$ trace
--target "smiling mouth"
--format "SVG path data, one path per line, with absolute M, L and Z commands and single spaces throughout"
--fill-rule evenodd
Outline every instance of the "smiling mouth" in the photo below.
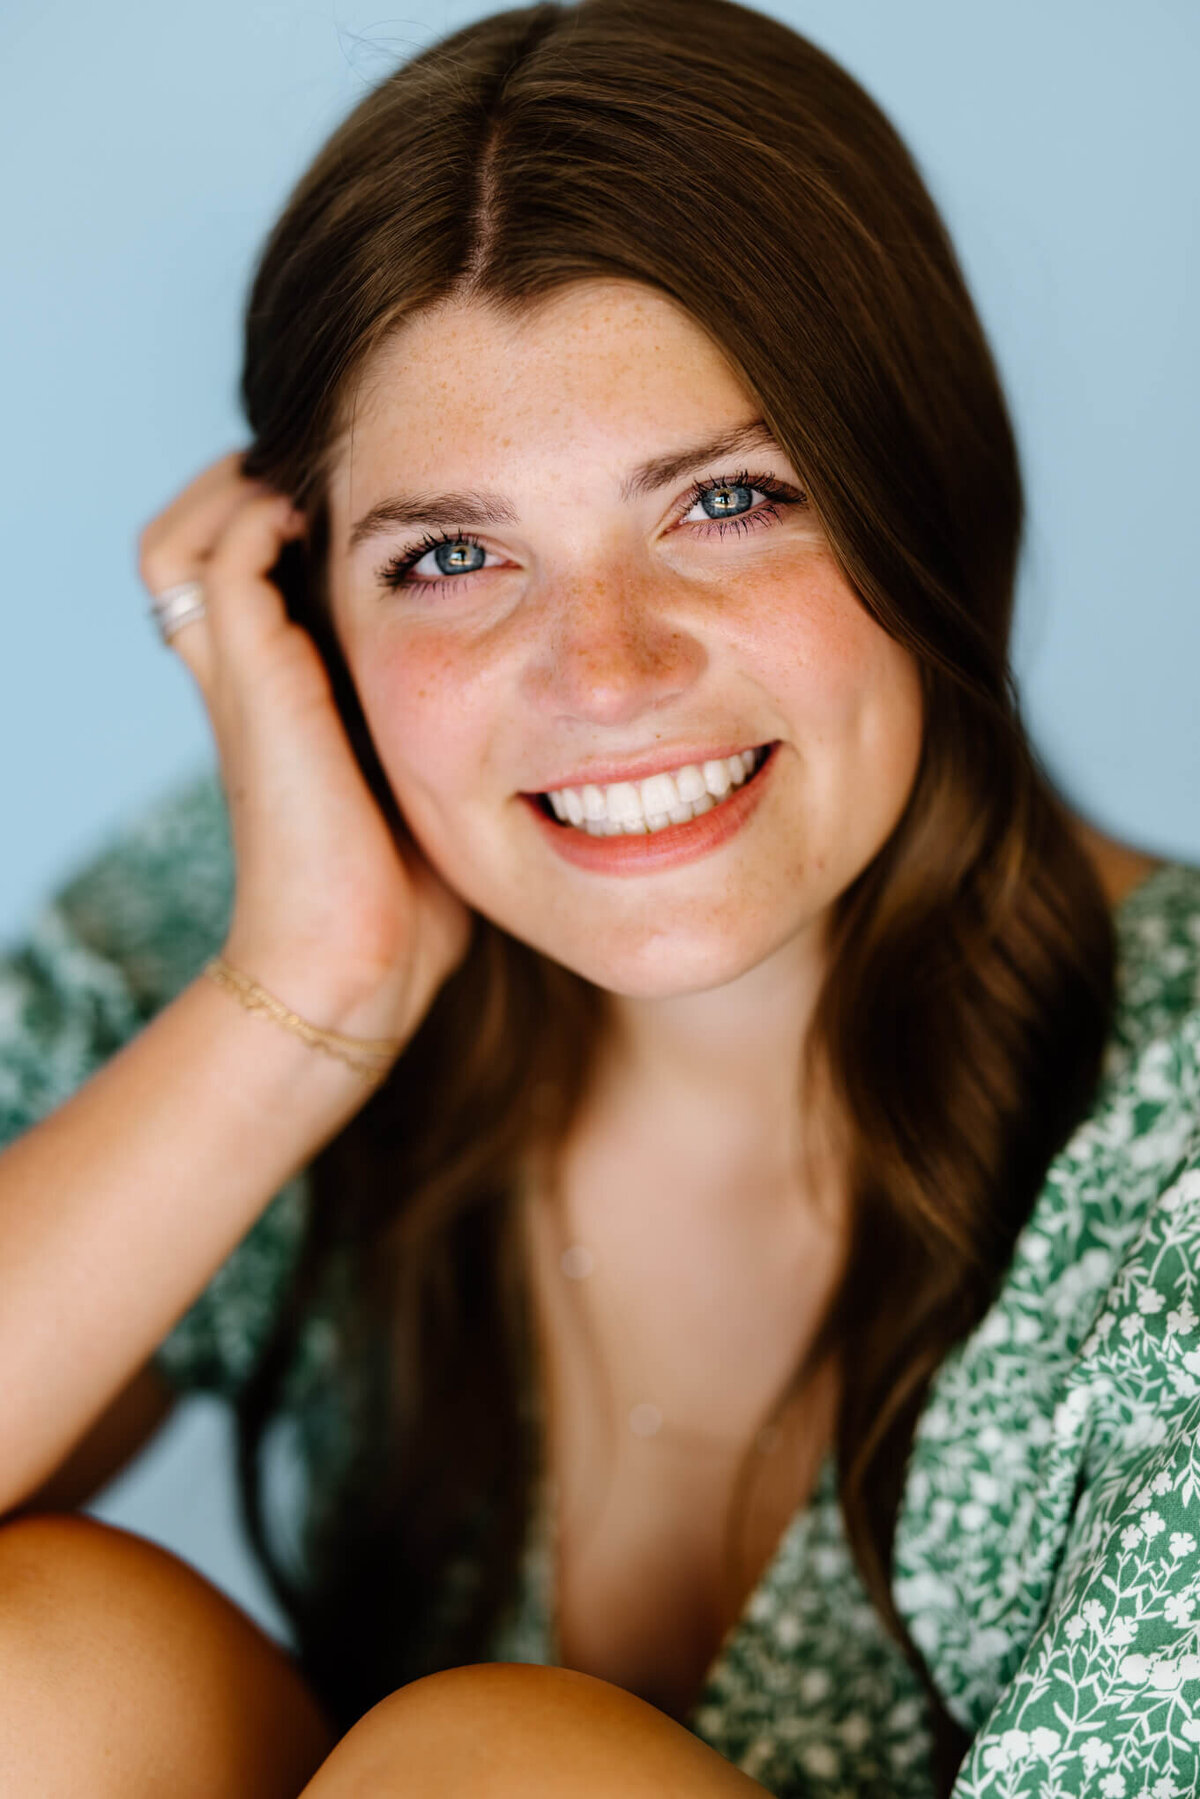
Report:
M 535 801 L 545 816 L 566 829 L 596 836 L 651 835 L 685 823 L 721 805 L 756 778 L 776 746 L 772 742 L 724 758 L 689 764 L 636 781 L 562 789 L 537 795 Z

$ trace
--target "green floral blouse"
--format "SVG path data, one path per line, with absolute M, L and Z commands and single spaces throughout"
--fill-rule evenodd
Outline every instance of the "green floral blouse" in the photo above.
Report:
M 992 1309 L 939 1368 L 916 1431 L 897 1523 L 893 1583 L 896 1602 L 952 1714 L 973 1737 L 953 1799 L 1094 1794 L 1109 1799 L 1200 1797 L 1200 1154 L 1200 867 L 1170 862 L 1129 895 L 1119 909 L 1119 1002 L 1094 1109 L 1052 1163 Z M 718 1651 L 689 1722 L 694 1732 L 782 1799 L 928 1799 L 930 1738 L 925 1696 L 861 1589 L 841 1526 L 831 1456 Z M 0 964 L 0 1143 L 63 1100 L 197 972 L 223 938 L 233 885 L 226 815 L 217 781 L 208 774 L 168 796 L 59 893 Z M 283 1188 L 157 1351 L 156 1364 L 179 1387 L 234 1395 L 257 1357 L 300 1240 L 308 1198 L 304 1175 Z M 313 1513 L 338 1454 L 338 1421 L 321 1402 L 338 1343 L 329 1307 L 315 1306 L 289 1379 L 288 1400 Z M 496 1634 L 494 1658 L 554 1663 L 553 1493 L 544 1482 L 530 1522 L 520 1603 Z

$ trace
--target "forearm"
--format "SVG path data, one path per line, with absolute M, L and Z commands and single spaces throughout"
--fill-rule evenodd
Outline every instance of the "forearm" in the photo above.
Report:
M 55 1469 L 111 1398 L 150 1354 L 276 1193 L 350 1119 L 369 1091 L 361 1076 L 270 1020 L 253 1016 L 201 976 L 71 1098 L 0 1154 L 0 1371 L 6 1401 L 0 1413 L 0 1513 L 17 1505 Z

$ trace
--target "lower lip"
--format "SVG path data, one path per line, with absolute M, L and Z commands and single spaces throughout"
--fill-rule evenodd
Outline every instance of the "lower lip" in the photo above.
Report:
M 546 817 L 537 798 L 522 796 L 548 843 L 565 861 L 590 872 L 613 875 L 634 875 L 672 868 L 704 856 L 727 842 L 742 828 L 760 804 L 775 762 L 777 745 L 772 746 L 761 768 L 729 797 L 699 817 L 657 832 L 598 837 Z

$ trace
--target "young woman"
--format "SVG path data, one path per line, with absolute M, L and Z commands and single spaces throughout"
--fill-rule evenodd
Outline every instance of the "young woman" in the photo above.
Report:
M 248 306 L 244 390 L 253 443 L 204 472 L 143 534 L 142 569 L 164 635 L 200 684 L 221 770 L 170 799 L 68 887 L 3 971 L 2 1366 L 1 1731 L 10 1790 L 79 1794 L 879 1795 L 1200 1792 L 1197 1640 L 1200 1167 L 1200 871 L 1105 839 L 1067 809 L 1026 740 L 1007 659 L 1022 500 L 1011 432 L 991 360 L 944 232 L 909 157 L 871 100 L 807 41 L 727 0 L 590 0 L 500 13 L 424 52 L 361 103 L 302 180 L 265 248 Z M 191 1386 L 235 1404 L 247 1528 L 296 1627 L 293 1658 L 166 1552 L 73 1514 Z M 298 1515 L 270 1497 L 277 1430 L 291 1431 L 306 1473 Z

